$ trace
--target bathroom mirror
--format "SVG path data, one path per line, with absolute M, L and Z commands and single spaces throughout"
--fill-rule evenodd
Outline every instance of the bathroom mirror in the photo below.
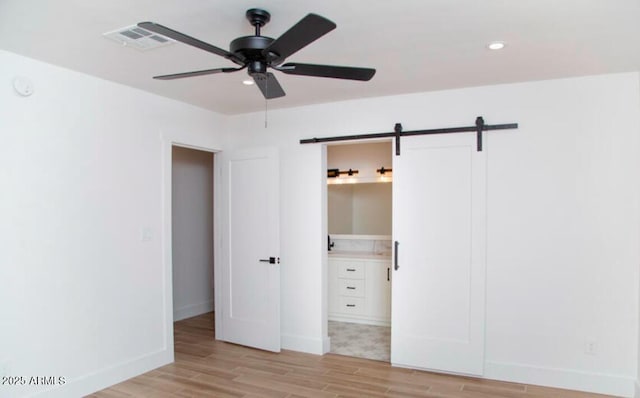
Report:
M 327 186 L 328 194 L 328 229 L 330 234 L 380 235 L 391 235 L 392 229 L 392 183 L 361 183 L 357 184 L 332 184 Z

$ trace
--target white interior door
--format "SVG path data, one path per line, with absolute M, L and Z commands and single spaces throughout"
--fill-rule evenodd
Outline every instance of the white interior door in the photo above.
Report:
M 393 235 L 397 245 L 396 257 L 398 269 L 394 271 L 392 294 L 392 335 L 391 362 L 395 365 L 477 375 L 483 374 L 484 344 L 486 241 L 486 154 L 477 151 L 475 134 L 446 134 L 401 138 L 401 156 L 394 156 L 393 173 Z
M 216 315 L 216 335 L 218 339 L 271 351 L 280 351 L 280 276 L 279 253 L 279 168 L 277 152 L 273 147 L 248 150 L 223 152 L 217 158 L 218 175 L 221 181 L 221 190 L 218 218 L 221 222 L 216 237 L 220 245 L 219 261 L 216 277 L 218 295 L 216 301 Z

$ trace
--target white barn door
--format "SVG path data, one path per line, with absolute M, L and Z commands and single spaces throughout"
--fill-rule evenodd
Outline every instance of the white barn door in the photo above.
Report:
M 394 365 L 476 375 L 483 374 L 484 346 L 486 240 L 486 152 L 476 152 L 476 134 L 453 134 L 407 137 L 401 139 L 401 156 L 394 156 L 393 173 L 393 238 L 397 243 L 395 254 L 398 268 L 394 271 L 392 293 L 392 334 L 391 361 Z
M 218 339 L 234 343 L 276 352 L 280 352 L 280 275 L 279 242 L 279 162 L 276 148 L 261 148 L 241 151 L 223 152 L 216 156 L 221 188 L 218 219 L 220 223 L 216 239 L 221 243 L 216 278 L 216 288 L 221 290 L 217 293 L 216 310 L 216 335 Z

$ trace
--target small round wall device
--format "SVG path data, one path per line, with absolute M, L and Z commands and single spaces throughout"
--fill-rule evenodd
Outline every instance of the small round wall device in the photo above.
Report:
M 30 79 L 22 76 L 18 76 L 13 79 L 13 86 L 15 90 L 19 95 L 24 96 L 29 96 L 33 94 L 34 90 L 33 84 Z

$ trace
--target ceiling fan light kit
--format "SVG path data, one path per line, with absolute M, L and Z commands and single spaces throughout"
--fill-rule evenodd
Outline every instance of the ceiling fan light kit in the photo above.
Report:
M 275 39 L 261 35 L 261 28 L 270 21 L 271 15 L 265 10 L 254 8 L 246 11 L 246 17 L 255 30 L 255 35 L 239 37 L 231 41 L 228 51 L 153 22 L 141 22 L 137 25 L 142 28 L 177 41 L 223 57 L 240 66 L 238 67 L 228 67 L 157 76 L 153 78 L 161 80 L 169 80 L 220 73 L 231 73 L 246 69 L 266 99 L 281 98 L 285 93 L 274 74 L 268 71 L 269 68 L 286 74 L 305 76 L 367 81 L 375 75 L 375 69 L 354 67 L 296 63 L 283 63 L 286 58 L 336 28 L 336 24 L 320 15 L 309 14 L 279 37 Z
M 504 42 L 500 41 L 492 41 L 494 42 L 490 42 L 487 46 L 487 48 L 494 51 L 503 49 L 506 45 Z

